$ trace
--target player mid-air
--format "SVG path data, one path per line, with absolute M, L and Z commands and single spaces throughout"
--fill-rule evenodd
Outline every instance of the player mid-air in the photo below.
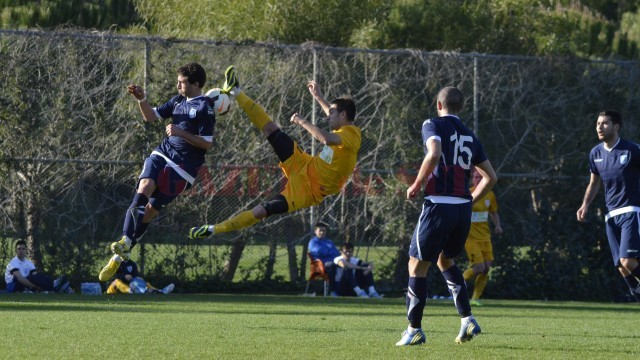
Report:
M 205 70 L 198 63 L 190 63 L 177 69 L 177 86 L 178 94 L 162 105 L 154 108 L 149 105 L 144 90 L 138 85 L 128 85 L 128 92 L 138 101 L 139 107 L 145 121 L 152 122 L 162 119 L 172 118 L 172 122 L 165 127 L 166 136 L 161 143 L 144 162 L 144 166 L 139 176 L 135 194 L 132 203 L 125 213 L 122 237 L 109 247 L 114 254 L 99 275 L 100 281 L 106 281 L 113 277 L 122 261 L 128 258 L 131 249 L 143 235 L 151 222 L 163 207 L 169 204 L 181 193 L 193 184 L 199 168 L 204 161 L 205 154 L 212 146 L 214 126 L 216 121 L 211 99 L 204 96 L 202 90 L 206 80 Z
M 330 131 L 325 130 L 311 123 L 297 113 L 293 114 L 290 119 L 291 123 L 302 127 L 324 145 L 323 150 L 314 157 L 301 150 L 297 143 L 272 120 L 262 107 L 249 97 L 240 87 L 234 67 L 230 66 L 225 73 L 225 82 L 223 90 L 235 97 L 237 103 L 247 115 L 252 124 L 263 133 L 279 159 L 279 164 L 287 180 L 284 190 L 273 198 L 249 210 L 244 211 L 222 222 L 212 225 L 204 225 L 190 229 L 189 237 L 193 239 L 202 239 L 216 234 L 239 230 L 255 224 L 268 216 L 290 212 L 320 204 L 325 197 L 339 192 L 354 170 L 361 143 L 361 130 L 354 123 L 356 108 L 354 101 L 349 98 L 338 98 L 329 103 L 324 99 L 319 85 L 311 80 L 307 86 L 310 92 L 325 112 Z

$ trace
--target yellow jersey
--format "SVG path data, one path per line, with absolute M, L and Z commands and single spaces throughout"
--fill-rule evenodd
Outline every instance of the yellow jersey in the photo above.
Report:
M 321 152 L 312 158 L 308 171 L 311 178 L 315 180 L 320 187 L 321 195 L 325 196 L 334 194 L 339 192 L 353 172 L 356 164 L 358 152 L 361 145 L 361 132 L 360 128 L 354 125 L 345 125 L 339 129 L 331 132 L 340 136 L 342 145 L 325 145 Z
M 468 240 L 491 240 L 491 234 L 488 222 L 489 214 L 490 212 L 494 213 L 498 211 L 498 207 L 495 195 L 493 191 L 492 190 L 472 206 L 472 211 L 471 226 L 468 237 Z M 469 190 L 473 191 L 474 187 Z

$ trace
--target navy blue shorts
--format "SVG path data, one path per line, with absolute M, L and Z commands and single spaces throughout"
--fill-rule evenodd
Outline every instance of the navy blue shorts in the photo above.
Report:
M 150 197 L 149 202 L 156 210 L 160 210 L 166 205 L 173 201 L 178 195 L 187 189 L 192 185 L 178 174 L 161 156 L 151 155 L 145 160 L 143 169 L 139 177 L 139 180 L 147 178 L 155 180 L 156 185 L 156 189 Z
M 620 258 L 640 258 L 640 213 L 632 211 L 609 218 L 606 224 L 606 232 L 612 255 L 614 266 L 620 266 Z
M 459 255 L 464 249 L 464 245 L 468 235 L 471 223 L 471 202 L 460 204 L 450 204 L 434 203 L 427 199 L 423 205 L 421 213 L 412 238 L 409 250 L 409 255 L 423 261 L 436 262 L 441 252 L 448 258 L 453 258 Z

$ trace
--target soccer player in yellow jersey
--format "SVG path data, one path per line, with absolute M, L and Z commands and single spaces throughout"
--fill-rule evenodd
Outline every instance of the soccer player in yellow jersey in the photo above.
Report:
M 311 156 L 300 149 L 297 145 L 269 116 L 264 109 L 241 90 L 234 67 L 230 66 L 225 73 L 225 83 L 222 90 L 235 97 L 236 101 L 256 128 L 262 131 L 273 148 L 280 161 L 280 166 L 287 180 L 284 190 L 270 200 L 214 225 L 204 225 L 190 229 L 189 238 L 200 239 L 221 233 L 239 230 L 255 224 L 268 216 L 290 212 L 320 204 L 326 196 L 338 193 L 351 175 L 355 167 L 361 143 L 361 129 L 354 125 L 356 106 L 351 98 L 338 98 L 329 103 L 324 98 L 319 85 L 311 80 L 307 86 L 310 92 L 326 114 L 330 132 L 311 123 L 297 113 L 291 115 L 290 122 L 303 128 L 325 145 L 323 150 L 315 156 Z
M 470 304 L 480 306 L 479 300 L 487 283 L 489 270 L 494 259 L 491 240 L 491 233 L 489 228 L 488 219 L 490 217 L 494 225 L 495 234 L 499 235 L 503 233 L 498 212 L 498 207 L 494 193 L 492 190 L 472 206 L 472 217 L 470 230 L 465 244 L 465 248 L 471 267 L 464 271 L 463 276 L 467 283 L 475 277 L 475 281 L 474 288 Z M 474 169 L 472 179 L 474 185 L 471 191 L 476 187 L 483 177 Z

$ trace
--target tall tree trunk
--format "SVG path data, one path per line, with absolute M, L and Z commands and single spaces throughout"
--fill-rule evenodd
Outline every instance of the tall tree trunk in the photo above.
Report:
M 39 213 L 34 194 L 30 192 L 26 194 L 27 198 L 27 202 L 25 210 L 26 239 L 29 251 L 31 255 L 30 257 L 36 267 L 42 270 L 42 258 L 41 245 L 38 237 L 39 217 Z
M 245 241 L 240 237 L 238 237 L 231 246 L 231 253 L 229 254 L 229 258 L 225 264 L 221 276 L 222 280 L 230 282 L 233 281 L 234 276 L 238 266 L 244 249 L 246 245 Z
M 401 284 L 408 282 L 408 262 L 409 258 L 408 254 L 408 250 L 410 243 L 406 242 L 398 249 L 397 255 L 398 254 L 393 277 L 396 283 Z
M 298 269 L 296 252 L 294 239 L 290 236 L 287 242 L 288 261 L 290 278 L 291 283 L 296 283 L 298 279 Z
M 42 269 L 42 255 L 40 243 L 38 239 L 39 218 L 38 193 L 39 189 L 33 183 L 28 175 L 31 172 L 24 173 L 20 171 L 15 172 L 24 184 L 24 189 L 22 195 L 24 203 L 24 223 L 27 246 L 29 253 L 29 257 L 37 268 Z
M 308 243 L 304 243 L 303 246 L 301 257 L 300 264 L 299 278 L 304 279 L 306 278 L 307 258 L 309 257 L 307 256 L 308 250 Z
M 277 244 L 276 237 L 271 237 L 270 241 L 269 242 L 269 253 L 265 270 L 264 279 L 264 280 L 268 280 L 272 278 L 273 276 L 274 269 L 274 265 L 276 260 L 276 256 Z

